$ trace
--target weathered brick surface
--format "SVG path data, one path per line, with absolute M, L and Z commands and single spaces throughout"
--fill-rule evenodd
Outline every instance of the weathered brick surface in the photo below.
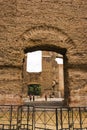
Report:
M 87 85 L 87 46 L 86 48 L 87 42 L 87 0 L 0 0 L 0 93 L 10 93 L 10 94 L 14 93 L 21 94 L 22 88 L 22 68 L 24 53 L 24 49 L 28 48 L 29 49 L 36 46 L 37 49 L 42 48 L 44 48 L 40 46 L 46 46 L 44 47 L 47 51 L 49 48 L 52 50 L 63 53 L 67 58 L 65 66 L 65 97 L 68 97 L 70 100 L 71 105 L 84 106 L 86 105 Z M 67 49 L 66 53 L 65 55 L 64 49 Z M 4 68 L 4 73 L 3 71 Z M 10 89 L 9 91 L 7 90 Z

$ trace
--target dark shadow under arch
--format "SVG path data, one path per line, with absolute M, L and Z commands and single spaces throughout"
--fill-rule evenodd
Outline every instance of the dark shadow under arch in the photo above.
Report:
M 53 51 L 59 53 L 63 55 L 65 55 L 65 54 L 67 50 L 66 48 L 56 47 L 58 46 L 45 44 L 43 45 L 37 45 L 33 47 L 28 47 L 24 49 L 24 53 L 35 51 L 40 50 L 45 51 L 43 50 L 48 51 Z

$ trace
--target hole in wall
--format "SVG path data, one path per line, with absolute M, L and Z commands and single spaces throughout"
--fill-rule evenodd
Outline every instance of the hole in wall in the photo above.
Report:
M 27 85 L 27 95 L 32 95 L 32 93 L 29 93 L 29 88 L 30 90 L 29 86 L 33 86 L 34 87 L 32 87 L 35 91 L 34 86 L 40 84 L 41 91 L 38 97 L 38 94 L 36 98 L 40 98 L 40 99 L 45 97 L 46 94 L 49 100 L 52 98 L 52 100 L 62 100 L 60 101 L 64 100 L 64 55 L 57 52 L 58 51 L 48 50 L 50 49 L 46 50 L 42 50 L 42 49 L 40 50 L 36 49 L 31 51 L 28 50 L 25 54 L 23 72 L 24 70 L 24 77 L 23 75 L 24 79 L 23 80 L 25 84 L 26 87 Z M 39 59 L 39 62 L 37 62 L 37 59 Z M 39 57 L 36 56 L 40 55 L 39 56 Z

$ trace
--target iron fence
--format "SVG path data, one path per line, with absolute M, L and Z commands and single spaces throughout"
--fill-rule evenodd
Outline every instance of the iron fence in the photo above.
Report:
M 58 107 L 54 108 L 46 107 L 39 107 L 24 105 L 26 106 L 16 106 L 10 105 L 12 106 L 6 105 L 2 106 L 0 106 L 0 130 L 87 130 L 87 107 L 71 107 L 73 108 L 67 107 Z

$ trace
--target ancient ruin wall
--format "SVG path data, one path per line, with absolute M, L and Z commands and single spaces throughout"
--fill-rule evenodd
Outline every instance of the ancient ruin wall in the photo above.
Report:
M 86 48 L 87 42 L 87 0 L 8 0 L 0 0 L 0 104 L 13 103 L 10 99 L 14 99 L 14 103 L 18 103 L 21 101 L 22 93 L 22 89 L 23 85 L 22 84 L 23 78 L 22 71 L 24 54 L 24 50 L 29 49 L 33 47 L 38 48 L 44 47 L 44 45 L 47 50 L 50 48 L 54 50 L 64 54 L 65 58 L 65 99 L 70 99 L 65 101 L 68 103 L 72 106 L 83 106 L 87 105 L 87 50 L 87 46 Z

